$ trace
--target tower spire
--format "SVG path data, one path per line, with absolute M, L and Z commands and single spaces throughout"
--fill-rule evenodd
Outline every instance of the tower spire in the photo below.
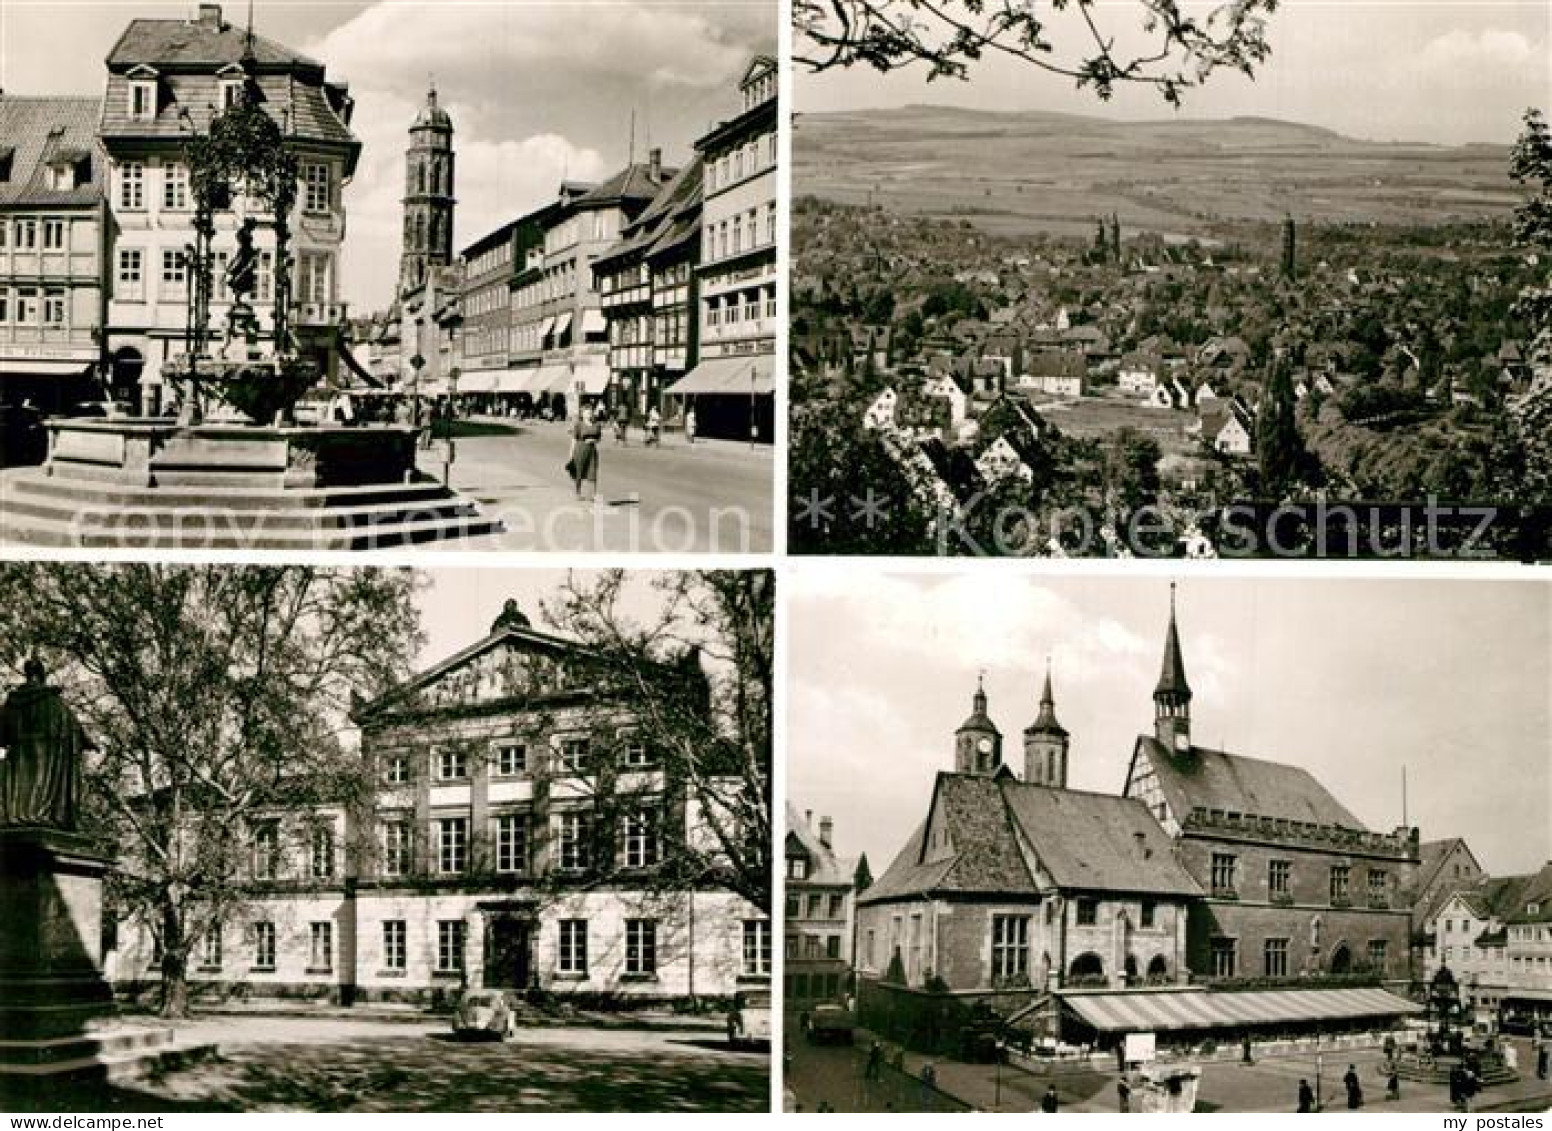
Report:
M 1069 735 L 1056 718 L 1052 685 L 1052 662 L 1048 654 L 1037 719 L 1024 732 L 1025 771 L 1024 780 L 1029 783 L 1060 789 L 1066 789 L 1067 779 Z
M 1190 705 L 1192 693 L 1187 680 L 1178 630 L 1176 604 L 1176 584 L 1170 583 L 1170 615 L 1159 679 L 1154 692 L 1156 738 L 1172 751 L 1187 752 L 1190 748 Z

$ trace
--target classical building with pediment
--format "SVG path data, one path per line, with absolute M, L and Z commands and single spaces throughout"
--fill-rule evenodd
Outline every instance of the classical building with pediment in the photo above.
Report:
M 769 915 L 704 875 L 698 886 L 663 882 L 661 868 L 688 839 L 709 835 L 687 790 L 637 726 L 642 703 L 600 676 L 597 656 L 573 640 L 536 629 L 511 601 L 485 637 L 354 711 L 366 780 L 342 783 L 337 801 L 276 812 L 251 824 L 251 890 L 240 908 L 196 950 L 189 979 L 194 997 L 289 997 L 350 1003 L 451 1001 L 466 987 L 534 991 L 580 1001 L 664 1002 L 729 998 L 742 989 L 767 989 L 772 975 Z M 113 972 L 122 991 L 156 978 L 154 943 L 147 931 L 124 925 Z M 660 673 L 694 698 L 706 679 L 692 652 Z

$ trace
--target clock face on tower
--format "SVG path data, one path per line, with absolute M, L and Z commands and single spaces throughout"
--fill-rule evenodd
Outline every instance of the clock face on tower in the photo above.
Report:
M 991 751 L 993 743 L 989 737 L 981 737 L 977 743 L 977 749 L 983 753 L 987 753 Z

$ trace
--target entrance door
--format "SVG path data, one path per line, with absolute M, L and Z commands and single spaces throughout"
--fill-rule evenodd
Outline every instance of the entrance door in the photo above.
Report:
M 498 918 L 491 922 L 488 930 L 485 960 L 485 985 L 492 988 L 515 989 L 528 989 L 531 983 L 531 960 L 532 922 L 527 920 L 512 918 Z

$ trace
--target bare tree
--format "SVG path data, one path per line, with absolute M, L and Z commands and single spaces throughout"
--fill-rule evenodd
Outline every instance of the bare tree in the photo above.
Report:
M 160 947 L 161 1013 L 172 1018 L 188 1013 L 187 971 L 193 947 L 243 903 L 252 888 L 249 854 L 253 820 L 283 806 L 352 801 L 366 785 L 356 756 L 340 742 L 353 690 L 381 688 L 405 671 L 418 636 L 413 577 L 405 571 L 240 566 L 114 565 L 16 563 L 0 566 L 0 659 L 15 669 L 34 652 L 43 656 L 101 751 L 86 769 L 90 825 L 119 855 L 110 890 L 118 910 L 147 924 Z
M 816 72 L 864 64 L 885 72 L 922 64 L 929 78 L 967 78 L 972 67 L 986 57 L 1006 56 L 1049 73 L 1073 79 L 1080 89 L 1091 89 L 1102 101 L 1110 99 L 1119 83 L 1152 87 L 1169 105 L 1180 106 L 1185 91 L 1201 85 L 1225 67 L 1251 77 L 1271 53 L 1265 26 L 1280 0 L 1224 0 L 1199 17 L 1190 14 L 1185 0 L 1138 0 L 1102 4 L 1097 0 L 793 0 L 794 62 Z M 1121 49 L 1115 29 L 1123 20 L 1140 30 L 1148 45 L 1135 52 Z

